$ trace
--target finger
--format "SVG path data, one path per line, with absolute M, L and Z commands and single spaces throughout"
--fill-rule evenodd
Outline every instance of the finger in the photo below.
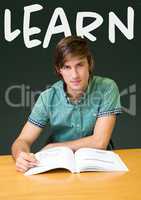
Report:
M 29 163 L 29 161 L 25 160 L 21 157 L 18 157 L 16 161 L 16 165 L 23 165 L 24 167 L 28 167 Z
M 24 158 L 20 156 L 20 157 L 17 158 L 16 163 L 17 166 L 21 166 L 25 169 L 27 169 L 37 166 L 38 164 L 34 162 L 29 162 L 31 161 L 24 160 Z
M 35 154 L 31 153 L 30 154 L 30 159 L 31 157 L 34 161 L 34 162 L 38 163 L 39 161 L 36 159 Z M 31 160 L 31 162 L 32 162 L 32 161 Z
M 30 169 L 29 168 L 37 166 L 38 165 L 29 161 L 24 160 L 22 157 L 19 157 L 16 162 L 16 166 L 20 166 L 21 167 L 22 165 L 22 168 L 26 169 Z
M 22 172 L 24 172 L 28 170 L 28 168 L 18 163 L 17 165 L 16 163 L 16 170 Z
M 21 152 L 19 156 L 23 158 L 25 160 L 33 163 L 37 163 L 37 159 L 35 157 L 33 153 L 29 153 Z
M 26 171 L 22 168 L 17 167 L 16 170 L 19 172 L 25 173 Z
M 29 160 L 31 165 L 33 166 L 31 167 L 36 166 L 39 164 L 39 161 L 36 159 L 35 154 L 31 153 L 30 154 L 31 158 L 30 156 L 31 159 Z
M 37 164 L 29 162 L 29 166 L 30 168 L 38 166 L 37 165 Z

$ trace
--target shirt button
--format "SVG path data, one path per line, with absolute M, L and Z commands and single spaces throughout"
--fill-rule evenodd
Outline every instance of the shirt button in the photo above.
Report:
M 70 124 L 73 126 L 71 127 L 74 127 L 74 123 Z

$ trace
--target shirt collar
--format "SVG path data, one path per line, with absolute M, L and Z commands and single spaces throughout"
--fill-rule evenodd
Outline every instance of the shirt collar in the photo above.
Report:
M 67 103 L 69 104 L 76 105 L 83 103 L 84 103 L 85 100 L 89 94 L 92 83 L 92 77 L 90 77 L 87 88 L 83 94 L 81 95 L 79 100 L 77 101 L 71 101 L 68 95 L 67 94 L 66 89 L 66 85 L 64 81 L 62 79 L 62 84 L 63 88 L 62 86 L 63 92 L 63 94 Z

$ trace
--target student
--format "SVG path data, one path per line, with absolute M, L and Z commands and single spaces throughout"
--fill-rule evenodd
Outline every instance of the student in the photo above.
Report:
M 18 171 L 25 172 L 30 168 L 38 164 L 33 153 L 30 153 L 31 146 L 40 135 L 44 127 L 50 125 L 51 131 L 50 142 L 43 148 L 48 148 L 56 146 L 68 146 L 74 151 L 82 147 L 86 147 L 102 149 L 107 149 L 116 120 L 116 115 L 121 113 L 120 97 L 117 85 L 113 80 L 94 75 L 94 63 L 92 55 L 88 47 L 86 40 L 76 36 L 71 36 L 64 38 L 57 44 L 55 54 L 55 69 L 61 80 L 55 83 L 48 89 L 42 92 L 37 100 L 29 117 L 20 134 L 13 144 L 12 147 L 12 154 L 16 162 L 16 168 Z

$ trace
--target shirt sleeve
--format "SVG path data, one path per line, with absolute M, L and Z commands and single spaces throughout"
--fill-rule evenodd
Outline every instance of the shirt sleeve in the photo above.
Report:
M 44 101 L 43 100 L 42 94 L 41 93 L 37 100 L 33 108 L 31 113 L 28 118 L 28 121 L 39 127 L 44 128 L 49 122 L 49 115 L 47 109 L 47 108 Z
M 112 114 L 118 114 L 122 113 L 122 109 L 120 100 L 120 96 L 119 91 L 117 85 L 113 80 L 109 79 L 108 80 L 105 84 L 104 87 L 104 91 L 103 91 L 101 96 L 102 96 L 101 102 L 98 114 L 98 117 L 100 117 Z

